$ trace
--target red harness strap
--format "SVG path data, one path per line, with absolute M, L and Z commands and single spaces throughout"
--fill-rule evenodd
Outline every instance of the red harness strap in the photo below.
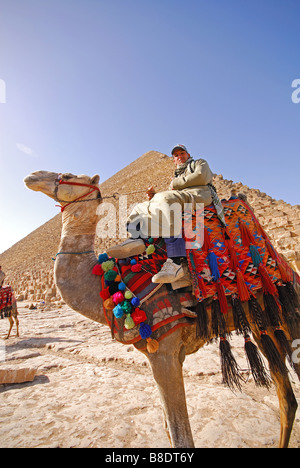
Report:
M 61 208 L 61 212 L 63 212 L 67 206 L 71 205 L 71 204 L 80 200 L 86 197 L 96 191 L 97 189 L 101 197 L 101 193 L 100 190 L 97 186 L 88 184 L 72 182 L 65 181 L 61 179 L 58 181 L 59 185 L 70 185 L 75 186 L 88 187 L 92 189 L 92 190 L 88 192 L 89 193 L 83 195 L 68 203 L 64 206 L 60 205 L 55 205 Z

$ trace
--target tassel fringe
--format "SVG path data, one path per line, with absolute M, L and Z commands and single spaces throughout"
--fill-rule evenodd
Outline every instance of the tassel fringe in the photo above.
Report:
M 243 379 L 241 375 L 241 370 L 236 361 L 231 351 L 231 347 L 228 341 L 223 337 L 220 338 L 220 343 L 219 347 L 220 351 L 221 365 L 222 370 L 223 382 L 225 384 L 232 390 L 239 389 L 237 390 L 242 391 L 241 383 Z
M 269 389 L 271 386 L 271 380 L 264 365 L 263 361 L 258 350 L 257 346 L 251 341 L 249 336 L 245 336 L 245 350 L 249 366 L 250 366 L 252 375 L 256 385 L 260 387 L 265 387 Z
M 287 358 L 290 365 L 294 370 L 297 373 L 294 363 L 292 358 L 293 350 L 283 330 L 279 328 L 278 328 L 274 331 L 274 335 L 282 350 L 285 353 Z
M 267 323 L 266 317 L 260 305 L 255 296 L 251 296 L 250 300 L 248 301 L 249 311 L 251 317 L 253 321 L 258 327 L 260 331 L 266 330 L 268 326 L 268 321 Z
M 252 332 L 251 331 L 250 325 L 247 318 L 243 307 L 240 301 L 237 297 L 233 298 L 232 299 L 232 308 L 234 320 L 234 323 L 236 330 L 245 335 L 247 335 Z
M 196 314 L 197 312 L 197 337 L 200 338 L 205 339 L 209 339 L 210 337 L 208 326 L 208 318 L 206 306 L 205 301 L 203 301 L 197 303 Z
M 224 314 L 221 311 L 220 304 L 218 300 L 213 300 L 212 302 L 211 309 L 211 313 L 212 329 L 213 335 L 217 337 L 220 336 L 224 336 L 228 335 L 228 331 L 226 322 Z
M 268 317 L 269 324 L 273 327 L 278 327 L 281 323 L 282 322 L 280 316 L 280 308 L 275 296 L 272 295 L 265 292 L 263 296 L 264 300 L 265 311 Z
M 261 333 L 261 343 L 265 354 L 269 362 L 270 368 L 274 373 L 277 372 L 281 373 L 282 375 L 286 375 L 288 371 L 286 367 L 284 362 L 283 362 L 279 353 L 273 341 L 266 331 L 262 332 Z

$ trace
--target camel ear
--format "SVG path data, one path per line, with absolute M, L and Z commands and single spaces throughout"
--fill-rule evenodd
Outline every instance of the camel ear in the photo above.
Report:
M 91 179 L 91 184 L 95 184 L 95 185 L 99 184 L 100 178 L 100 176 L 98 175 L 94 175 Z

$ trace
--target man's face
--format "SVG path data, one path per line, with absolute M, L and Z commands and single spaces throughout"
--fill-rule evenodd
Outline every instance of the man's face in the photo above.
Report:
M 175 165 L 178 166 L 185 163 L 191 155 L 182 149 L 178 148 L 179 149 L 174 150 L 173 155 L 173 160 Z

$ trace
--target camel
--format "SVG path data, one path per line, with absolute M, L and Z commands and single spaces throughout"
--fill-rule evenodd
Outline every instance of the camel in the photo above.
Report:
M 9 331 L 8 334 L 5 339 L 9 339 L 14 323 L 16 323 L 17 331 L 16 336 L 19 337 L 19 325 L 18 314 L 17 305 L 14 295 L 13 297 L 12 308 L 10 312 L 10 315 L 6 318 L 8 318 L 10 325 Z M 0 291 L 2 287 L 4 282 L 4 281 L 6 274 L 1 270 L 1 266 L 0 268 Z
M 104 315 L 102 300 L 99 294 L 102 288 L 98 277 L 91 273 L 98 260 L 94 252 L 94 243 L 97 221 L 98 223 L 97 209 L 102 200 L 99 185 L 99 175 L 91 177 L 83 175 L 61 174 L 44 171 L 37 171 L 26 177 L 24 182 L 28 189 L 41 192 L 60 203 L 62 208 L 62 231 L 59 251 L 55 261 L 54 272 L 57 287 L 64 301 L 74 310 L 86 317 L 101 324 L 107 325 Z M 160 341 L 158 351 L 149 353 L 146 348 L 141 351 L 148 358 L 153 375 L 159 390 L 163 409 L 164 425 L 172 447 L 180 448 L 193 448 L 194 444 L 187 408 L 182 370 L 182 366 L 186 355 L 194 353 L 214 337 L 212 330 L 206 338 L 199 337 L 196 332 L 197 327 L 196 320 L 188 319 L 193 323 L 188 327 L 181 327 Z M 277 346 L 282 365 L 281 370 L 269 360 L 270 372 L 271 377 L 276 386 L 279 401 L 281 430 L 279 444 L 280 449 L 288 446 L 297 407 L 297 402 L 288 375 L 284 370 L 285 353 Z M 180 291 L 169 294 L 167 287 L 163 284 L 158 294 L 167 296 L 172 307 L 176 310 L 180 307 Z M 265 354 L 261 335 L 256 325 L 251 323 L 252 335 L 260 351 Z M 231 304 L 228 304 L 227 325 L 230 331 L 235 330 Z M 156 306 L 155 295 L 143 304 L 143 309 L 149 311 Z M 259 303 L 263 304 L 261 290 L 256 295 Z M 295 364 L 295 369 L 300 379 L 300 364 Z M 245 312 L 250 322 L 251 319 L 247 306 Z M 268 334 L 274 339 L 271 328 Z M 208 308 L 209 321 L 211 312 Z

